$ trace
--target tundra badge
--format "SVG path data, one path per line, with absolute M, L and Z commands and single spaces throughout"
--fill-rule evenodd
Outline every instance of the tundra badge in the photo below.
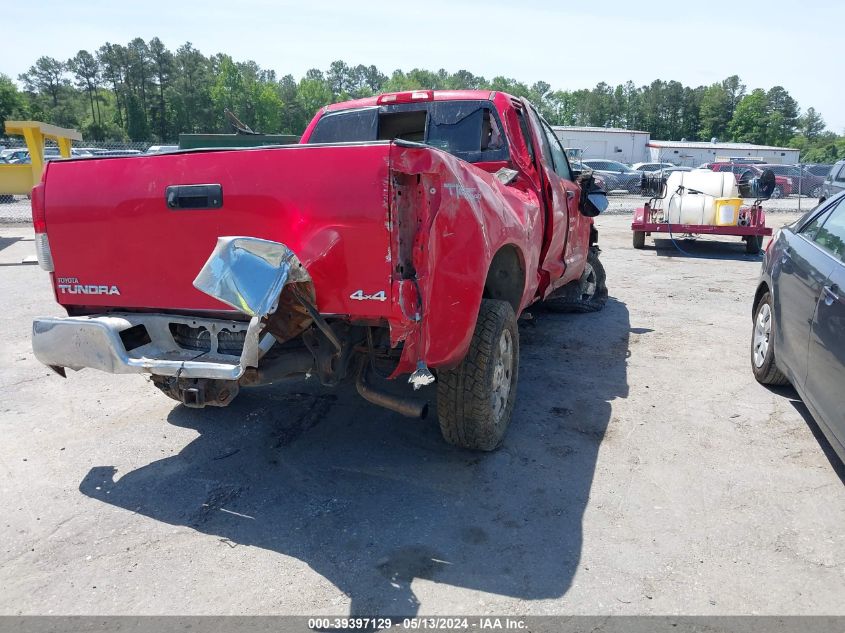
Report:
M 80 284 L 78 278 L 74 277 L 58 277 L 56 286 L 60 294 L 66 294 L 106 295 L 120 295 L 119 288 L 115 285 Z

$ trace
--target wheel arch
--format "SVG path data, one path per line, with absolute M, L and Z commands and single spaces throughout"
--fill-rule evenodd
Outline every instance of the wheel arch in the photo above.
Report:
M 526 285 L 526 268 L 524 255 L 518 247 L 512 244 L 505 244 L 499 248 L 492 258 L 489 265 L 482 294 L 483 298 L 507 301 L 513 309 L 515 314 L 519 315 L 520 310 Z
M 751 307 L 752 309 L 752 321 L 757 308 L 757 307 L 764 294 L 771 292 L 771 288 L 766 280 L 760 282 L 756 290 L 753 302 Z

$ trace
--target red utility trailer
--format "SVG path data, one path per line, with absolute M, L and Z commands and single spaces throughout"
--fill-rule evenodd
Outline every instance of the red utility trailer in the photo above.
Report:
M 715 235 L 738 236 L 746 243 L 746 253 L 757 254 L 762 246 L 763 237 L 772 235 L 772 229 L 765 224 L 765 213 L 758 199 L 750 206 L 740 207 L 738 225 L 675 224 L 669 222 L 665 210 L 661 208 L 653 208 L 653 198 L 635 211 L 631 227 L 633 234 L 633 248 L 642 249 L 645 243 L 645 237 L 653 233 L 665 233 L 671 236 L 686 235 Z

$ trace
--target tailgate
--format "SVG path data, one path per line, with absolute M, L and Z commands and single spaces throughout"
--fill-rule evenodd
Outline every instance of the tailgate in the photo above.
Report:
M 50 163 L 45 179 L 46 225 L 55 266 L 54 279 L 57 299 L 62 305 L 167 310 L 232 310 L 196 289 L 191 283 L 211 253 L 219 236 L 250 236 L 281 242 L 291 248 L 308 270 L 315 284 L 318 307 L 322 313 L 385 317 L 390 311 L 391 274 L 388 197 L 389 143 L 348 146 L 306 146 L 156 155 L 136 158 L 85 159 Z M 165 192 L 172 185 L 217 184 L 222 188 L 222 206 L 212 209 L 170 209 Z

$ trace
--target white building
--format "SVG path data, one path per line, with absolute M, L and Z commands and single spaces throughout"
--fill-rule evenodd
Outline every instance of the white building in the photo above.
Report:
M 730 161 L 737 159 L 758 159 L 775 164 L 797 164 L 799 159 L 799 150 L 791 148 L 758 145 L 747 143 L 711 142 L 666 141 L 650 140 L 647 144 L 648 153 L 646 160 L 654 162 L 667 162 L 684 166 L 696 167 L 703 163 L 709 162 Z
M 552 126 L 555 133 L 565 148 L 570 149 L 578 149 L 582 151 L 581 157 L 585 159 L 592 158 L 614 160 L 629 164 L 648 160 L 647 144 L 650 138 L 649 132 L 616 128 L 567 126 Z

